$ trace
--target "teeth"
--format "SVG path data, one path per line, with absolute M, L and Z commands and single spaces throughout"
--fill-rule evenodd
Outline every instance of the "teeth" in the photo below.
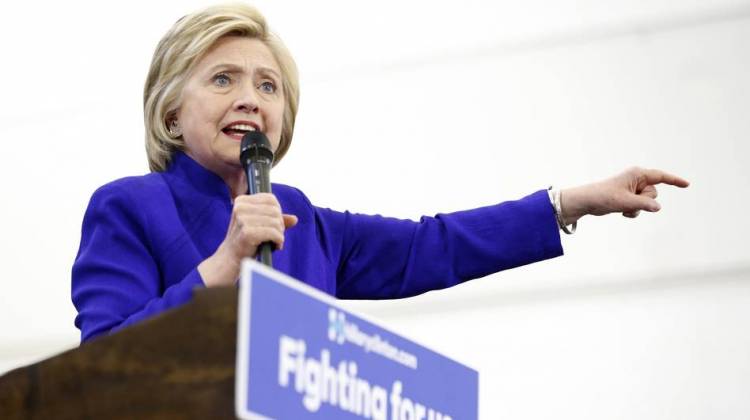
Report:
M 256 131 L 254 127 L 249 125 L 241 124 L 234 124 L 229 126 L 228 125 L 227 129 L 239 130 L 248 131 Z

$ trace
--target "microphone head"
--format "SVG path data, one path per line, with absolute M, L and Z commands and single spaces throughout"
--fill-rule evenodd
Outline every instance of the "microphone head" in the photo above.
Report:
M 260 163 L 267 163 L 269 166 L 273 164 L 274 156 L 271 145 L 265 134 L 259 131 L 248 131 L 243 137 L 241 141 L 240 159 L 242 166 L 246 169 L 251 162 Z

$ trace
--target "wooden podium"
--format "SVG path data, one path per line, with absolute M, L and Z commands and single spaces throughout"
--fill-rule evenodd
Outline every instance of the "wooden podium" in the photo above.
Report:
M 0 419 L 212 419 L 235 418 L 234 403 L 237 309 L 238 290 L 234 287 L 223 288 L 197 289 L 193 300 L 187 304 L 112 335 L 99 337 L 77 348 L 32 365 L 13 370 L 0 377 Z

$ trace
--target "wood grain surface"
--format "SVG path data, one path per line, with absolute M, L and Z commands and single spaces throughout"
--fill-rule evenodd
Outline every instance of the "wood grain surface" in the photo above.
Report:
M 237 288 L 197 289 L 194 299 L 187 304 L 114 334 L 95 339 L 81 346 L 35 364 L 13 370 L 0 377 L 0 419 L 213 419 L 234 418 L 234 382 L 237 304 Z

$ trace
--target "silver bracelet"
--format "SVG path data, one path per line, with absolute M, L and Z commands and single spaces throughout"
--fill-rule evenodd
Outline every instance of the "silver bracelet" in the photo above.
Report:
M 576 231 L 577 225 L 577 221 L 572 224 L 570 230 L 563 220 L 562 216 L 561 197 L 561 190 L 553 188 L 551 185 L 548 189 L 548 194 L 552 205 L 554 209 L 555 216 L 559 227 L 564 233 L 568 234 L 572 234 Z

